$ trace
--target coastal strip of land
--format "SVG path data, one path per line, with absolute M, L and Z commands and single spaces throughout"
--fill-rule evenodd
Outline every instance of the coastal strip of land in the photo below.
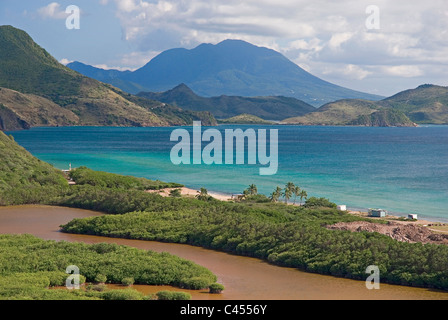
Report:
M 329 229 L 334 229 L 356 231 L 376 232 L 387 235 L 398 241 L 410 242 L 412 243 L 416 242 L 427 243 L 448 244 L 448 224 L 435 220 L 422 219 L 414 220 L 394 215 L 387 214 L 385 217 L 375 219 L 380 222 L 385 222 L 388 224 L 383 224 L 370 222 L 356 223 L 342 223 Z M 179 189 L 181 196 L 188 197 L 195 197 L 199 194 L 201 190 L 185 187 L 179 188 L 166 188 L 158 190 L 146 190 L 150 193 L 156 193 L 164 197 L 169 197 L 173 190 Z M 208 195 L 220 201 L 236 201 L 235 195 L 208 191 Z M 364 211 L 356 210 L 346 210 L 349 214 L 363 218 L 369 218 L 368 213 Z M 300 206 L 300 204 L 296 204 L 290 203 L 290 205 Z

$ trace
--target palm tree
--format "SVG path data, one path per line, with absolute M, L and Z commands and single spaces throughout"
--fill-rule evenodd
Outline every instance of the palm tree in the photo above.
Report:
M 203 188 L 202 187 L 196 196 L 197 199 L 202 200 L 208 200 L 208 198 L 209 198 L 207 189 Z
M 292 182 L 288 182 L 285 187 L 283 194 L 285 198 L 285 204 L 289 200 L 293 193 L 294 185 Z
M 292 190 L 294 195 L 294 200 L 293 204 L 295 205 L 297 197 L 300 196 L 301 190 L 299 186 L 295 186 Z
M 255 184 L 251 184 L 248 189 L 250 195 L 256 195 L 258 192 L 257 188 Z
M 302 190 L 299 195 L 300 199 L 300 205 L 302 205 L 302 200 L 303 198 L 307 199 L 307 195 L 308 196 L 306 191 L 304 190 Z
M 282 189 L 279 187 L 277 187 L 275 191 L 274 189 L 274 193 L 273 191 L 270 197 L 273 202 L 277 202 L 282 194 Z

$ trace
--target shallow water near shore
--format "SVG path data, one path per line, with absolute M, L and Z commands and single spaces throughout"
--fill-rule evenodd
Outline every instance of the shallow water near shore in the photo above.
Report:
M 347 299 L 358 300 L 448 300 L 448 293 L 427 289 L 381 284 L 380 290 L 368 290 L 363 281 L 357 281 L 303 272 L 292 268 L 285 268 L 272 265 L 258 259 L 244 257 L 187 245 L 173 244 L 148 241 L 131 240 L 69 234 L 59 232 L 59 226 L 77 218 L 102 215 L 101 213 L 79 209 L 44 206 L 18 206 L 14 207 L 0 207 L 0 234 L 31 234 L 47 240 L 93 243 L 105 242 L 131 246 L 142 249 L 151 250 L 158 252 L 167 252 L 195 262 L 209 269 L 218 276 L 218 282 L 222 283 L 227 289 L 221 294 L 209 294 L 202 291 L 190 291 L 194 300 L 326 300 L 343 300 Z M 139 286 L 135 285 L 134 288 L 147 294 L 169 289 L 174 290 L 180 290 L 168 287 L 150 286 Z
M 277 175 L 259 176 L 259 166 L 243 165 L 173 165 L 170 159 L 170 150 L 178 142 L 170 142 L 170 134 L 176 128 L 133 128 L 87 127 L 35 128 L 29 130 L 10 132 L 18 142 L 34 155 L 60 169 L 68 169 L 69 163 L 74 167 L 86 166 L 92 169 L 171 182 L 178 182 L 195 189 L 204 187 L 211 191 L 226 193 L 240 193 L 251 184 L 256 184 L 259 192 L 268 195 L 278 186 L 283 186 L 290 181 L 308 191 L 309 196 L 325 197 L 339 204 L 345 204 L 351 208 L 382 208 L 397 215 L 417 213 L 421 218 L 448 221 L 448 126 L 424 126 L 416 128 L 320 127 L 280 126 L 242 126 L 217 126 L 222 133 L 226 129 L 279 129 L 279 139 L 278 157 L 279 165 Z

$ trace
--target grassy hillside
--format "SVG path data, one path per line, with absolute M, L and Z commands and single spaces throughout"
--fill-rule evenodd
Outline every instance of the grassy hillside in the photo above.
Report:
M 296 116 L 301 116 L 316 109 L 303 101 L 292 98 L 277 96 L 263 97 L 222 96 L 209 98 L 199 96 L 183 83 L 169 91 L 159 93 L 147 92 L 142 92 L 138 94 L 139 96 L 163 102 L 181 107 L 183 109 L 198 111 L 209 111 L 217 118 L 223 119 L 249 113 L 266 120 L 282 120 L 287 117 Z
M 81 80 L 85 77 L 80 74 L 62 65 L 55 59 L 44 49 L 34 42 L 32 38 L 24 31 L 10 26 L 0 26 L 0 87 L 9 88 L 24 93 L 31 93 L 54 98 L 55 100 L 59 96 L 74 96 L 79 94 L 81 86 Z
M 0 192 L 22 188 L 24 187 L 29 188 L 45 186 L 58 186 L 62 187 L 67 185 L 67 182 L 64 178 L 61 172 L 50 165 L 41 161 L 33 156 L 27 151 L 16 143 L 12 136 L 8 136 L 0 131 Z
M 304 116 L 286 119 L 281 123 L 307 125 L 355 125 L 378 126 L 414 126 L 414 123 L 421 124 L 448 124 L 448 87 L 444 87 L 432 85 L 422 85 L 415 89 L 403 91 L 389 98 L 379 101 L 355 100 L 351 99 L 338 101 L 327 104 Z
M 25 94 L 12 90 L 4 88 L 0 88 L 0 100 L 5 111 L 0 111 L 0 119 L 4 119 L 0 123 L 0 130 L 8 131 L 39 126 L 67 126 L 79 123 L 79 118 L 75 113 L 60 106 L 48 99 L 34 94 Z M 8 119 L 6 113 L 9 112 L 14 119 Z
M 417 125 L 409 119 L 404 113 L 398 110 L 392 109 L 382 109 L 369 115 L 363 115 L 355 120 L 348 123 L 348 125 L 378 127 L 410 127 Z
M 226 119 L 218 120 L 219 123 L 224 124 L 256 124 L 271 125 L 276 123 L 274 122 L 265 120 L 259 117 L 255 116 L 251 114 L 242 114 L 237 116 Z
M 157 126 L 188 125 L 198 118 L 210 121 L 210 114 L 186 112 L 177 108 L 175 117 L 171 109 L 165 117 L 164 109 L 159 109 L 157 113 L 153 112 L 151 107 L 162 106 L 161 102 L 130 99 L 120 90 L 84 76 L 59 63 L 46 51 L 34 42 L 30 36 L 25 32 L 10 26 L 0 26 L 0 87 L 11 89 L 26 96 L 15 95 L 7 91 L 0 95 L 0 103 L 9 110 L 0 111 L 3 127 L 17 129 L 27 128 L 32 126 L 71 125 L 131 126 Z
M 391 97 L 381 101 L 381 105 L 386 108 L 390 108 L 401 111 L 407 115 L 414 122 L 423 124 L 427 123 L 434 124 L 448 124 L 448 87 L 432 85 L 422 85 L 415 89 L 403 91 Z
M 283 124 L 314 125 L 343 125 L 355 120 L 364 115 L 369 115 L 375 112 L 378 108 L 376 104 L 372 102 L 364 100 L 342 100 L 334 102 L 325 105 L 316 110 L 301 117 L 298 117 L 286 119 L 281 122 Z
M 66 205 L 60 199 L 71 199 L 75 197 L 81 202 L 87 198 L 89 192 L 95 193 L 107 190 L 139 190 L 143 192 L 147 190 L 156 190 L 168 187 L 183 187 L 176 183 L 168 183 L 161 181 L 155 181 L 143 178 L 128 177 L 109 173 L 94 171 L 84 167 L 76 169 L 71 172 L 73 179 L 78 185 L 69 187 L 68 183 L 61 171 L 46 163 L 36 158 L 15 142 L 12 136 L 8 136 L 0 131 L 0 184 L 0 205 L 43 204 Z
M 119 94 L 128 100 L 141 106 L 157 115 L 166 119 L 170 122 L 171 125 L 191 125 L 195 121 L 201 121 L 203 125 L 210 126 L 214 126 L 218 124 L 215 118 L 209 111 L 205 110 L 193 111 L 195 110 L 183 109 L 175 105 L 170 104 L 152 99 L 145 98 L 145 97 L 128 94 L 118 89 L 111 87 L 111 89 L 116 91 Z

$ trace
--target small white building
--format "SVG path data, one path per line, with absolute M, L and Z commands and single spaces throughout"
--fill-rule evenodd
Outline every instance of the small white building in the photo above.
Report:
M 369 209 L 368 214 L 369 217 L 373 217 L 382 218 L 386 217 L 387 213 L 388 212 L 382 209 Z
M 418 220 L 418 215 L 416 214 L 409 214 L 408 217 L 408 219 L 417 220 Z
M 337 210 L 342 211 L 347 211 L 347 206 L 345 205 L 338 205 L 337 208 Z

